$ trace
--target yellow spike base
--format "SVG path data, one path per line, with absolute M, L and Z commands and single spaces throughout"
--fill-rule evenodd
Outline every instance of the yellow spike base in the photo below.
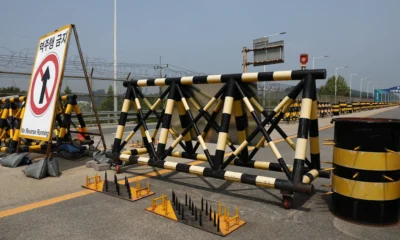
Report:
M 167 218 L 171 219 L 175 221 L 178 221 L 178 219 L 176 215 L 173 207 L 170 200 L 168 200 L 166 195 L 163 194 L 161 197 L 157 198 L 152 197 L 152 206 L 149 207 L 144 210 L 147 210 L 148 211 Z M 159 205 L 158 203 L 157 205 L 157 201 L 160 201 Z
M 225 236 L 229 234 L 247 223 L 239 218 L 239 211 L 237 207 L 234 216 L 230 216 L 229 212 L 226 207 L 218 203 L 218 207 L 211 211 L 212 207 L 208 203 L 202 199 L 197 205 L 186 195 L 183 201 L 180 201 L 173 191 L 172 194 L 172 200 L 168 199 L 167 195 L 163 194 L 157 198 L 152 197 L 152 205 L 145 210 L 175 221 L 221 236 Z
M 136 201 L 147 197 L 156 194 L 150 191 L 150 185 L 151 184 L 147 183 L 146 187 L 142 188 L 140 182 L 138 181 L 135 182 L 136 187 L 131 187 L 129 184 L 129 191 L 127 185 L 127 179 L 119 181 L 114 176 L 114 181 L 108 181 L 105 174 L 105 180 L 102 180 L 100 176 L 96 174 L 94 177 L 86 177 L 86 183 L 81 187 L 88 189 L 126 200 L 131 201 Z

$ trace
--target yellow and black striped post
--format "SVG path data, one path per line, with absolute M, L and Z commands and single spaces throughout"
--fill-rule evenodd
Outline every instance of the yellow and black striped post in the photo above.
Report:
M 339 116 L 340 114 L 340 105 L 335 103 L 333 104 L 332 105 L 332 112 L 333 116 Z
M 129 87 L 126 91 L 119 120 L 117 130 L 115 136 L 114 143 L 112 149 L 113 152 L 119 152 L 125 126 L 132 97 L 133 97 L 133 89 Z
M 332 209 L 333 213 L 348 220 L 366 224 L 372 224 L 385 225 L 399 223 L 400 197 L 400 121 L 392 119 L 354 118 L 339 118 L 334 120 L 335 124 L 335 144 L 333 156 L 332 197 Z
M 152 158 L 157 159 L 157 156 L 155 151 L 155 147 L 149 132 L 149 130 L 145 121 L 143 113 L 139 99 L 137 96 L 135 87 L 133 87 L 133 95 L 135 104 L 134 105 L 137 112 L 139 122 L 142 122 L 142 126 L 143 130 L 141 130 L 143 139 L 145 145 L 149 150 L 148 152 Z
M 317 109 L 317 96 L 315 82 L 314 80 L 312 83 L 314 85 L 312 88 L 313 93 L 312 94 L 312 106 L 310 118 L 309 133 L 310 148 L 311 168 L 318 170 L 321 168 L 320 163 L 320 154 L 319 135 L 319 131 Z
M 159 158 L 163 156 L 166 146 L 168 135 L 169 130 L 171 125 L 172 113 L 174 108 L 175 102 L 175 93 L 176 89 L 175 87 L 175 83 L 173 83 L 170 87 L 166 105 L 165 106 L 163 118 L 161 128 L 159 139 L 159 142 L 157 148 L 157 155 Z
M 57 144 L 60 144 L 65 141 L 70 141 L 71 139 L 69 128 L 71 120 L 71 114 L 73 109 L 74 103 L 74 98 L 76 101 L 76 95 L 65 95 L 67 96 L 63 96 L 63 100 L 67 100 L 67 103 L 64 114 L 64 118 L 61 125 L 60 130 L 58 135 Z
M 310 121 L 312 110 L 313 94 L 315 90 L 315 81 L 312 76 L 309 74 L 305 76 L 304 83 L 301 107 L 301 111 L 299 121 L 299 128 L 297 136 L 296 145 L 292 178 L 292 182 L 296 184 L 297 183 L 301 182 L 303 173 L 305 158 L 306 160 L 306 154 L 308 138 Z
M 234 88 L 235 90 L 234 82 L 235 81 L 231 80 L 227 83 L 227 89 L 225 93 L 224 100 L 224 104 L 221 119 L 221 126 L 220 131 L 218 134 L 218 138 L 216 150 L 215 154 L 214 167 L 216 169 L 220 168 L 221 165 L 224 161 L 224 157 L 229 127 L 233 105 L 234 99 Z

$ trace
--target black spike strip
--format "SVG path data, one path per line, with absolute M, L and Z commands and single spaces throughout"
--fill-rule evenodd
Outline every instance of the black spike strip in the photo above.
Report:
M 192 212 L 192 217 L 194 214 L 194 203 L 192 202 L 191 208 Z
M 126 176 L 125 174 L 125 186 L 126 186 L 129 199 L 132 199 L 132 194 L 131 190 L 130 185 Z
M 208 201 L 206 201 L 206 206 L 205 211 L 206 209 L 205 213 L 207 217 L 208 214 Z M 210 205 L 210 207 L 211 207 L 211 206 Z
M 210 205 L 209 214 L 209 221 L 212 221 L 212 209 Z M 207 214 L 207 211 L 206 212 Z
M 192 205 L 191 198 L 189 195 L 189 210 L 191 210 Z
M 172 192 L 172 197 L 173 203 L 175 206 L 175 194 L 173 190 Z
M 187 206 L 187 202 L 188 198 L 187 200 L 187 194 L 185 194 L 185 206 Z
M 202 211 L 200 211 L 199 218 L 199 226 L 202 226 Z
M 215 228 L 217 224 L 216 220 L 217 222 L 216 217 L 216 213 L 214 210 L 213 214 L 214 218 L 213 219 L 214 226 Z
M 203 211 L 204 210 L 203 205 L 203 198 L 201 198 L 201 211 Z
M 105 191 L 108 192 L 108 184 L 107 175 L 107 171 L 105 171 L 105 177 L 104 181 L 105 185 Z
M 116 174 L 114 176 L 114 182 L 116 186 L 117 194 L 120 195 L 120 191 L 118 182 Z
M 217 232 L 221 231 L 220 230 L 220 216 L 218 216 L 217 227 Z

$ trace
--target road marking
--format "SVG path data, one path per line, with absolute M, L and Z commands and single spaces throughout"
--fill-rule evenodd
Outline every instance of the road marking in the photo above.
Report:
M 93 191 L 91 190 L 84 190 L 69 194 L 68 194 L 53 198 L 33 203 L 19 207 L 12 209 L 7 210 L 0 212 L 0 218 L 2 218 L 13 215 L 23 212 L 29 211 L 34 209 L 54 204 L 60 202 L 75 198 L 93 193 Z

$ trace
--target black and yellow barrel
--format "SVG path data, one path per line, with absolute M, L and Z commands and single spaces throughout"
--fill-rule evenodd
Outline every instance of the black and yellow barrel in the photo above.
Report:
M 340 114 L 345 114 L 346 112 L 347 105 L 346 102 L 340 102 L 339 100 Z
M 337 116 L 340 115 L 340 105 L 338 104 L 332 104 L 332 111 L 333 115 Z
M 347 112 L 349 113 L 353 113 L 353 107 L 352 103 L 347 103 Z
M 399 222 L 400 202 L 400 120 L 368 118 L 338 118 L 332 120 L 335 122 L 334 139 L 335 143 L 333 157 L 332 192 L 332 212 L 339 217 L 355 222 L 367 224 L 387 225 L 394 224 Z

